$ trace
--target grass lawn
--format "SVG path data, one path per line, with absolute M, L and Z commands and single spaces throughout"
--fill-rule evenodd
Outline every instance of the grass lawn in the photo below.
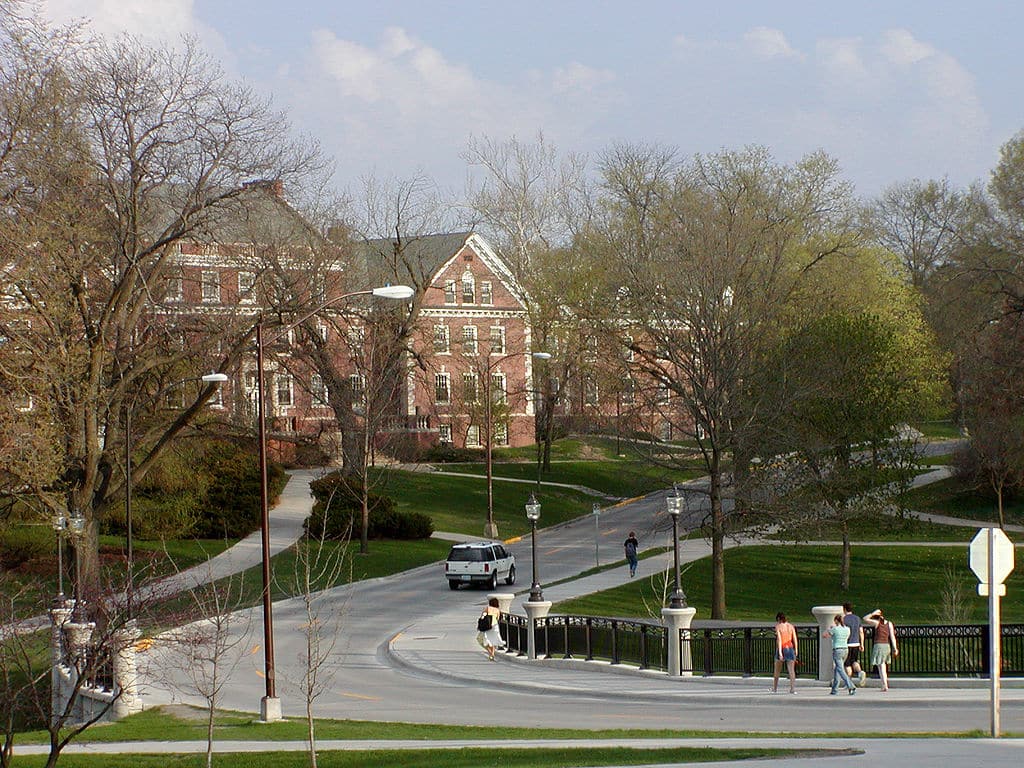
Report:
M 942 607 L 940 595 L 946 583 L 947 570 L 954 574 L 955 582 L 961 586 L 964 603 L 972 608 L 971 621 L 987 621 L 987 601 L 976 594 L 976 579 L 967 566 L 967 543 L 962 547 L 883 547 L 853 546 L 850 590 L 844 594 L 837 587 L 839 571 L 839 547 L 785 545 L 743 547 L 725 551 L 728 619 L 772 623 L 776 612 L 782 610 L 797 622 L 811 622 L 811 606 L 851 601 L 860 613 L 882 606 L 896 624 L 940 624 Z M 552 606 L 552 613 L 644 618 L 644 604 L 657 605 L 661 592 L 660 579 L 638 579 L 620 587 Z M 710 617 L 710 557 L 687 565 L 681 579 L 689 605 L 697 608 L 697 620 Z M 1024 602 L 1003 600 L 1003 621 L 1024 622 Z M 1007 580 L 1008 594 L 1020 594 L 1024 587 L 1024 573 L 1017 569 Z
M 945 542 L 962 542 L 966 545 L 974 535 L 975 529 L 938 524 L 910 517 L 902 518 L 882 516 L 876 518 L 855 520 L 850 523 L 851 541 Z M 799 528 L 789 528 L 768 536 L 774 540 L 792 542 L 815 541 L 839 541 L 842 536 L 839 526 L 834 523 L 807 524 Z
M 478 768 L 485 765 L 500 765 L 504 768 L 535 768 L 616 765 L 647 765 L 777 758 L 787 756 L 823 756 L 821 751 L 812 750 L 751 748 L 725 749 L 683 747 L 651 749 L 639 747 L 568 748 L 468 748 L 396 750 L 318 751 L 318 765 L 324 768 L 364 768 L 368 766 L 387 766 L 391 768 L 434 768 L 442 763 L 448 768 Z M 205 766 L 205 755 L 65 755 L 60 758 L 60 765 L 72 768 L 187 768 Z M 254 764 L 264 768 L 304 768 L 309 765 L 309 756 L 301 752 L 218 753 L 213 763 L 224 768 L 248 768 Z M 46 757 L 18 757 L 18 766 L 45 766 Z M 850 754 L 837 749 L 839 754 Z
M 695 465 L 693 469 L 682 471 L 670 471 L 645 462 L 614 459 L 599 461 L 557 461 L 552 463 L 550 472 L 542 474 L 542 482 L 564 483 L 589 487 L 611 496 L 632 497 L 671 487 L 673 482 L 681 483 L 705 474 L 703 469 Z M 537 480 L 536 464 L 495 462 L 492 466 L 493 476 Z M 442 470 L 486 475 L 486 467 L 478 463 L 443 465 Z
M 487 500 L 486 483 L 481 479 L 445 476 L 427 472 L 413 472 L 398 470 L 379 470 L 384 476 L 384 484 L 375 490 L 391 495 L 399 509 L 410 509 L 425 513 L 433 519 L 435 530 L 450 531 L 465 534 L 467 538 L 482 537 L 486 520 Z M 525 514 L 524 505 L 534 488 L 532 484 L 510 483 L 497 480 L 493 482 L 494 514 L 501 538 L 506 539 L 527 533 L 530 529 Z M 538 497 L 542 504 L 541 523 L 544 527 L 590 513 L 594 498 L 570 489 L 543 487 Z
M 998 520 L 996 499 L 993 493 L 986 488 L 978 488 L 965 485 L 961 480 L 954 477 L 909 491 L 905 497 L 904 505 L 916 511 L 927 512 L 955 517 L 994 522 Z M 1024 524 L 1024 498 L 1004 498 L 1004 512 L 1007 524 Z

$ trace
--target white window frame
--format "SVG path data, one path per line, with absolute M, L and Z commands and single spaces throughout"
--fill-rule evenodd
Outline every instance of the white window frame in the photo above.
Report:
M 455 280 L 446 280 L 444 284 L 444 303 L 447 305 L 455 305 L 457 302 L 457 286 Z
M 504 355 L 506 352 L 506 330 L 504 326 L 491 326 L 489 331 L 490 351 L 490 355 Z
M 476 304 L 476 282 L 474 276 L 468 271 L 462 275 L 461 286 L 462 304 Z
M 217 270 L 202 270 L 200 277 L 200 290 L 202 303 L 217 303 L 221 301 L 221 295 L 220 272 Z
M 182 274 L 179 270 L 177 274 L 169 275 L 166 279 L 166 287 L 165 301 L 172 302 L 180 302 L 184 300 L 184 282 Z
M 480 286 L 480 305 L 493 305 L 493 289 L 491 281 L 481 281 Z
M 464 403 L 478 403 L 480 398 L 480 386 L 479 377 L 475 371 L 468 371 L 462 373 L 462 398 Z
M 350 389 L 352 396 L 352 403 L 353 407 L 364 405 L 366 401 L 366 377 L 358 373 L 353 373 L 348 376 Z
M 452 424 L 439 424 L 438 426 L 439 442 L 450 444 L 453 442 L 452 435 Z
M 310 378 L 310 387 L 311 403 L 313 407 L 326 407 L 329 405 L 328 400 L 328 391 L 323 377 L 319 374 L 313 373 Z
M 256 300 L 255 294 L 256 280 L 256 273 L 248 271 L 240 271 L 238 274 L 238 301 L 242 304 L 253 304 Z
M 439 324 L 434 326 L 434 337 L 433 344 L 435 354 L 450 354 L 450 327 L 446 324 Z
M 481 440 L 481 431 L 479 426 L 474 424 L 467 427 L 466 440 L 466 446 L 479 447 L 482 445 Z
M 588 406 L 597 406 L 600 402 L 600 389 L 598 380 L 593 376 L 587 376 L 584 381 L 584 404 Z
M 478 330 L 476 325 L 467 325 L 462 327 L 462 342 L 463 354 L 468 355 L 478 355 Z
M 509 435 L 508 424 L 503 421 L 494 422 L 492 436 L 494 444 L 503 445 L 508 445 L 509 439 Z
M 442 404 L 449 404 L 451 401 L 451 378 L 450 373 L 443 371 L 435 374 L 434 385 L 434 397 L 435 403 Z
M 293 377 L 286 371 L 277 371 L 274 376 L 274 395 L 275 403 L 278 408 L 289 408 L 294 406 L 294 386 Z
M 500 371 L 495 371 L 491 373 L 491 398 L 493 403 L 498 404 L 506 404 L 508 399 L 507 386 L 507 378 L 505 373 Z

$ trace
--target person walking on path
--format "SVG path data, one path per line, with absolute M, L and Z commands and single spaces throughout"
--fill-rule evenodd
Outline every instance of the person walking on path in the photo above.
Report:
M 478 619 L 477 627 L 478 631 L 478 640 L 487 653 L 490 661 L 494 661 L 496 648 L 504 645 L 498 623 L 501 614 L 497 598 L 491 598 Z
M 889 690 L 887 667 L 893 657 L 897 657 L 899 653 L 896 641 L 896 632 L 894 624 L 885 618 L 881 609 L 876 609 L 875 611 L 863 617 L 863 622 L 868 625 L 874 627 L 874 632 L 871 664 L 877 666 L 882 684 L 881 690 L 884 692 Z
M 860 663 L 860 655 L 864 649 L 864 633 L 861 618 L 853 612 L 852 603 L 846 602 L 843 606 L 843 622 L 850 630 L 850 635 L 847 646 L 848 650 L 845 662 L 847 674 L 852 678 L 856 677 L 856 685 L 861 688 L 865 683 L 867 676 Z
M 796 679 L 795 668 L 798 651 L 797 637 L 795 627 L 789 623 L 785 614 L 779 611 L 776 616 L 775 634 L 776 640 L 776 654 L 774 662 L 774 669 L 772 693 L 777 693 L 780 674 L 784 663 L 787 668 L 790 688 L 789 693 L 795 694 L 795 683 Z
M 850 637 L 850 628 L 844 624 L 842 615 L 835 615 L 833 626 L 824 632 L 824 638 L 831 638 L 834 669 L 830 695 L 836 695 L 841 680 L 845 685 L 850 695 L 856 694 L 856 689 L 845 668 L 848 649 L 848 641 Z
M 630 531 L 628 538 L 624 541 L 624 552 L 629 565 L 629 574 L 632 579 L 635 575 L 638 564 L 638 552 L 639 544 L 634 531 Z

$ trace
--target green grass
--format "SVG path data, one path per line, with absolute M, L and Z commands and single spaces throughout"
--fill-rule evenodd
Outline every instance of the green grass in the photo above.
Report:
M 412 472 L 397 470 L 381 470 L 386 476 L 384 485 L 377 489 L 395 498 L 397 508 L 423 512 L 433 518 L 435 530 L 449 531 L 465 534 L 468 538 L 483 536 L 487 508 L 486 485 L 481 479 L 445 476 L 426 472 Z M 525 534 L 530 530 L 523 506 L 534 489 L 534 485 L 496 481 L 493 485 L 494 501 L 494 515 L 501 537 L 505 539 Z M 541 525 L 545 527 L 590 513 L 594 498 L 570 489 L 543 487 L 538 497 L 542 504 Z
M 918 423 L 911 426 L 920 431 L 925 437 L 935 439 L 956 439 L 962 437 L 960 429 L 953 419 L 949 419 Z
M 870 547 L 853 545 L 850 591 L 838 590 L 840 547 L 786 545 L 742 547 L 725 552 L 728 619 L 771 623 L 776 612 L 781 610 L 797 621 L 811 621 L 811 606 L 849 601 L 865 611 L 881 606 L 896 624 L 932 624 L 942 622 L 941 593 L 945 585 L 947 568 L 953 572 L 971 612 L 970 621 L 980 622 L 987 619 L 987 601 L 976 594 L 976 579 L 967 566 L 967 543 L 962 547 Z M 551 612 L 620 617 L 644 616 L 644 604 L 657 605 L 662 591 L 651 579 L 638 579 L 613 589 L 555 605 Z M 688 565 L 681 579 L 689 605 L 697 608 L 697 619 L 710 618 L 710 557 Z M 1024 602 L 1003 600 L 1003 621 L 1024 622 Z M 1020 594 L 1024 587 L 1024 573 L 1019 568 L 1007 580 L 1008 594 Z
M 822 755 L 822 751 L 814 750 L 751 748 L 717 749 L 707 747 L 645 748 L 632 747 L 570 748 L 520 748 L 472 747 L 443 749 L 331 751 L 318 751 L 318 765 L 324 768 L 364 768 L 368 766 L 387 766 L 391 768 L 436 768 L 440 761 L 448 768 L 476 768 L 480 766 L 500 764 L 503 768 L 548 768 L 554 765 L 565 767 L 615 765 L 645 765 L 675 763 L 710 762 Z M 190 768 L 205 765 L 205 755 L 68 755 L 60 757 L 60 765 L 72 768 Z M 214 763 L 224 768 L 249 768 L 255 763 L 264 768 L 304 768 L 310 764 L 305 752 L 217 753 Z M 46 757 L 18 757 L 18 766 L 45 766 Z M 851 754 L 842 750 L 834 750 L 840 754 Z
M 560 461 L 551 463 L 551 471 L 542 474 L 542 483 L 561 483 L 588 487 L 611 496 L 632 497 L 671 487 L 673 482 L 683 482 L 703 475 L 703 469 L 694 465 L 694 469 L 669 471 L 645 462 L 614 459 L 598 461 Z M 492 466 L 493 477 L 507 477 L 536 481 L 536 464 L 495 462 Z M 476 463 L 466 464 L 445 464 L 443 469 L 447 471 L 486 475 L 485 465 Z
M 898 517 L 881 516 L 872 518 L 854 520 L 849 523 L 851 541 L 940 542 L 969 542 L 974 534 L 972 529 L 929 522 L 912 517 Z M 784 529 L 767 537 L 773 540 L 793 542 L 818 541 L 839 541 L 842 537 L 840 526 L 832 521 Z
M 957 478 L 953 477 L 909 491 L 906 495 L 904 505 L 916 511 L 927 512 L 961 518 L 993 522 L 998 521 L 997 506 L 995 496 L 988 488 L 980 488 L 967 485 Z M 1004 512 L 1007 524 L 1024 524 L 1024 498 L 1004 498 Z

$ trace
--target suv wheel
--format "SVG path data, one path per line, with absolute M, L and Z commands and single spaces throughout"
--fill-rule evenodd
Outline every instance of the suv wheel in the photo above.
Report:
M 506 579 L 505 580 L 505 585 L 512 585 L 515 583 L 516 573 L 515 565 L 511 565 Z
M 493 571 L 490 579 L 487 583 L 490 590 L 494 590 L 497 588 L 498 578 L 497 570 Z
M 458 582 L 454 580 L 449 580 L 448 582 L 450 590 L 457 590 L 459 586 Z

